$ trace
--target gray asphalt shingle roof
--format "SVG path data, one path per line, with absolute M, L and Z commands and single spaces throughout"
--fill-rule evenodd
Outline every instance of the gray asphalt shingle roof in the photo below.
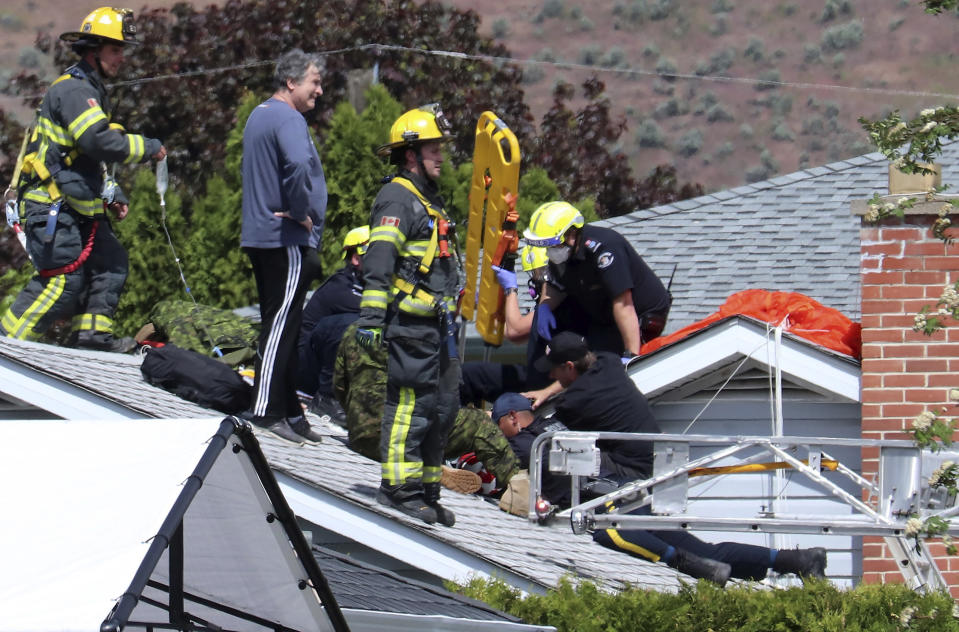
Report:
M 762 289 L 803 293 L 855 320 L 860 319 L 860 219 L 851 213 L 851 202 L 888 192 L 888 160 L 878 152 L 671 204 L 659 206 L 598 222 L 621 232 L 665 282 L 678 263 L 671 290 L 674 298 L 666 332 L 672 332 L 715 312 L 730 294 L 747 289 Z M 942 166 L 943 184 L 959 182 L 959 142 L 945 145 L 938 163 Z
M 406 529 L 422 533 L 495 567 L 506 569 L 538 586 L 551 587 L 568 575 L 593 580 L 612 589 L 627 585 L 673 591 L 679 588 L 678 573 L 664 565 L 647 563 L 599 546 L 587 536 L 574 536 L 567 523 L 543 527 L 504 512 L 480 497 L 444 491 L 443 502 L 457 514 L 456 527 L 429 526 L 376 503 L 374 496 L 380 480 L 380 465 L 351 450 L 340 441 L 346 434 L 345 430 L 310 415 L 314 428 L 328 438 L 320 445 L 293 446 L 257 428 L 257 439 L 273 470 L 303 482 L 315 489 L 327 492 L 368 512 L 390 517 L 400 532 Z M 64 348 L 0 338 L 0 357 L 16 361 L 28 370 L 42 373 L 108 399 L 121 402 L 144 416 L 158 418 L 201 417 L 223 414 L 197 406 L 143 381 L 139 369 L 142 357 Z

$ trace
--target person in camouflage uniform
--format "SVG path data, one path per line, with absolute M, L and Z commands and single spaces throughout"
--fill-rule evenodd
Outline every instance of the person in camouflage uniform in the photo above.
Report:
M 375 461 L 380 461 L 380 443 L 381 423 L 387 387 L 387 351 L 385 347 L 366 348 L 358 342 L 355 335 L 357 326 L 354 322 L 346 330 L 338 348 L 334 369 L 333 387 L 335 396 L 346 412 L 348 435 L 351 449 Z M 459 408 L 445 447 L 444 458 L 451 459 L 473 451 L 489 472 L 496 477 L 497 485 L 504 488 L 519 469 L 519 462 L 503 433 L 484 411 L 470 407 Z

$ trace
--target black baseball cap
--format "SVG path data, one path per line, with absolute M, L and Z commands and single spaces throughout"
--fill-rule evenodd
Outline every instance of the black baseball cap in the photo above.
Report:
M 586 356 L 589 350 L 584 338 L 572 332 L 564 331 L 555 335 L 546 347 L 546 354 L 535 361 L 533 368 L 547 374 L 553 367 L 558 366 L 568 361 L 576 361 Z

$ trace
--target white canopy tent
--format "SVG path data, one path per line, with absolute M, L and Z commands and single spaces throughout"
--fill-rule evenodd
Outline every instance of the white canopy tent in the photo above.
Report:
M 4 482 L 0 495 L 5 519 L 0 524 L 0 630 L 60 630 L 181 629 L 187 627 L 236 630 L 347 630 L 346 623 L 248 426 L 227 418 L 176 420 L 7 421 L 0 424 L 0 476 Z

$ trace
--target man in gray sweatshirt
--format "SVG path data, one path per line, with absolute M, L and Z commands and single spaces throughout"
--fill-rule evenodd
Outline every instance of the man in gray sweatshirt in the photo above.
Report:
M 294 48 L 278 60 L 274 76 L 276 92 L 252 112 L 244 129 L 242 171 L 243 186 L 241 246 L 251 259 L 260 302 L 261 328 L 255 372 L 253 401 L 249 416 L 252 422 L 291 442 L 320 441 L 304 417 L 296 392 L 297 374 L 297 340 L 305 294 L 311 282 L 321 273 L 316 250 L 320 247 L 327 201 L 327 190 L 322 165 L 302 113 L 311 110 L 322 93 L 319 57 Z

